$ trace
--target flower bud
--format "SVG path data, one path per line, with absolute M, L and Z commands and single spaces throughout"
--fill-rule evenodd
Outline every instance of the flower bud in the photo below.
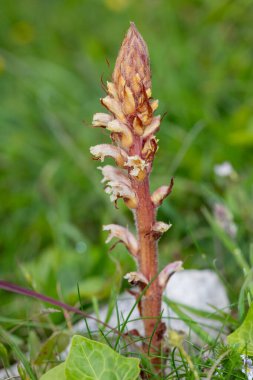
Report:
M 146 162 L 152 162 L 154 158 L 154 156 L 158 148 L 158 141 L 155 136 L 151 135 L 146 141 L 142 149 L 142 155 L 145 159 Z
M 146 128 L 144 132 L 143 137 L 146 138 L 151 135 L 155 134 L 158 130 L 160 126 L 160 116 L 155 116 L 157 117 L 153 117 L 152 121 Z
M 150 92 L 151 82 L 151 78 L 149 58 L 148 50 L 145 42 L 135 26 L 132 22 L 123 42 L 118 55 L 113 73 L 113 81 L 117 90 L 119 99 L 122 101 L 127 97 L 128 98 L 127 102 L 132 103 L 132 96 L 136 106 L 139 104 L 140 97 L 143 95 L 143 91 Z M 126 91 L 129 94 L 126 96 Z
M 119 121 L 123 121 L 124 122 L 126 120 L 123 112 L 121 103 L 117 100 L 109 96 L 104 97 L 106 98 L 101 99 L 102 106 L 103 104 Z

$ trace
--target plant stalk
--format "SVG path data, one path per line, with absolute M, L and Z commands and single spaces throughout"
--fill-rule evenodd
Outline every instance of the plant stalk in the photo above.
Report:
M 139 270 L 147 279 L 149 283 L 151 283 L 141 300 L 140 306 L 141 316 L 145 317 L 143 321 L 145 330 L 145 337 L 149 340 L 145 344 L 150 347 L 150 353 L 160 353 L 161 343 L 161 325 L 160 321 L 161 305 L 162 291 L 158 281 L 158 256 L 157 241 L 152 231 L 152 227 L 156 221 L 156 210 L 151 200 L 149 181 L 149 175 L 147 174 L 143 181 L 132 179 L 132 185 L 138 200 L 138 205 L 135 211 L 135 218 L 139 247 L 138 262 L 139 266 Z M 141 143 L 141 138 L 135 140 L 137 140 L 132 148 L 131 154 L 136 154 L 140 155 Z M 152 342 L 149 341 L 152 336 Z

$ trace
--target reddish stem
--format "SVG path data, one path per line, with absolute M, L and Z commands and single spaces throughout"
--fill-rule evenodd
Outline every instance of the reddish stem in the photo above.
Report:
M 132 179 L 132 184 L 138 200 L 138 205 L 135 211 L 135 217 L 139 246 L 139 254 L 138 256 L 139 270 L 147 279 L 151 284 L 142 298 L 141 303 L 141 316 L 146 318 L 143 321 L 145 329 L 145 335 L 148 340 L 147 344 L 149 345 L 151 335 L 152 337 L 151 348 L 150 352 L 159 354 L 161 343 L 162 326 L 160 322 L 161 304 L 162 291 L 158 283 L 158 257 L 157 242 L 153 233 L 152 232 L 152 227 L 156 221 L 156 210 L 151 200 L 149 182 L 149 175 L 147 174 L 143 181 Z M 135 143 L 131 151 L 131 155 L 137 155 L 141 156 L 141 138 L 136 138 Z

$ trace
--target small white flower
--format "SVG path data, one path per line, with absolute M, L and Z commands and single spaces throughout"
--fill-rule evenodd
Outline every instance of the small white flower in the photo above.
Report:
M 106 165 L 102 167 L 98 167 L 99 170 L 101 170 L 103 177 L 104 177 L 101 182 L 104 183 L 108 181 L 122 182 L 128 186 L 132 186 L 131 185 L 130 181 L 125 173 L 119 169 L 114 167 L 110 165 Z
M 169 224 L 159 221 L 155 223 L 152 228 L 152 231 L 157 232 L 162 234 L 164 233 L 172 227 L 172 224 Z
M 131 254 L 135 257 L 137 256 L 139 248 L 138 243 L 135 237 L 127 228 L 115 224 L 112 224 L 108 225 L 104 225 L 103 228 L 104 231 L 111 231 L 106 240 L 106 243 L 108 243 L 114 238 L 118 238 L 127 248 Z
M 171 193 L 173 186 L 174 182 L 173 178 L 172 178 L 169 186 L 164 185 L 155 190 L 151 196 L 151 199 L 155 207 L 159 207 L 162 203 L 165 198 Z
M 115 202 L 118 198 L 122 198 L 131 199 L 135 197 L 135 195 L 131 189 L 123 184 L 118 182 L 110 181 L 109 181 L 106 186 L 105 188 L 105 192 L 110 195 L 110 198 L 111 202 Z
M 172 227 L 172 224 L 168 224 L 160 221 L 158 221 L 154 223 L 152 227 L 152 233 L 153 237 L 157 240 L 167 231 Z
M 109 122 L 113 120 L 113 116 L 105 113 L 96 113 L 95 115 L 94 113 L 92 124 L 95 127 L 102 127 L 106 128 Z
M 102 163 L 103 162 L 105 157 L 110 157 L 114 158 L 118 166 L 119 166 L 123 167 L 125 162 L 127 159 L 127 155 L 124 150 L 116 146 L 109 144 L 98 144 L 100 145 L 92 146 L 90 149 L 91 154 L 98 159 L 100 159 Z
M 226 161 L 222 163 L 214 166 L 214 171 L 217 176 L 222 177 L 230 177 L 234 172 L 233 166 L 232 166 L 230 162 Z
M 229 209 L 225 206 L 224 205 L 219 203 L 215 203 L 214 206 L 214 215 L 216 220 L 219 225 L 230 237 L 235 238 L 237 233 L 237 227 L 235 223 L 234 222 L 233 216 Z
M 250 359 L 245 355 L 241 355 L 241 357 L 243 361 L 243 367 L 241 371 L 247 376 L 248 380 L 253 380 L 253 369 L 252 360 Z
M 123 198 L 125 202 L 129 208 L 136 208 L 137 202 L 136 195 L 132 188 L 131 182 L 130 181 L 126 174 L 121 171 L 121 170 L 109 165 L 102 167 L 97 168 L 102 171 L 103 177 L 104 177 L 101 182 L 104 183 L 106 182 L 105 192 L 110 195 L 110 200 L 113 202 L 117 201 L 118 198 Z
M 167 265 L 160 273 L 158 277 L 158 281 L 161 288 L 164 290 L 169 280 L 173 274 L 183 269 L 182 264 L 183 264 L 182 261 L 176 261 Z
M 147 279 L 142 273 L 138 272 L 130 272 L 125 275 L 124 278 L 128 280 L 128 282 L 132 284 L 133 285 L 140 285 L 140 284 L 145 287 L 147 284 L 148 286 L 148 281 Z
M 145 169 L 148 165 L 146 162 L 137 155 L 133 155 L 135 156 L 128 156 L 127 161 L 124 166 L 127 167 L 131 168 L 130 173 L 132 176 L 142 179 L 144 173 L 143 173 Z
M 120 141 L 123 147 L 127 148 L 131 146 L 133 142 L 133 135 L 127 125 L 122 122 L 118 120 L 114 119 L 115 120 L 110 121 L 107 126 L 107 130 L 115 134 L 119 134 L 122 136 L 121 137 Z

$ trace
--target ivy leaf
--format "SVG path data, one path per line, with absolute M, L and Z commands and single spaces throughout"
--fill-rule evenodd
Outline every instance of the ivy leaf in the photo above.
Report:
M 62 363 L 51 369 L 40 378 L 40 380 L 66 380 L 65 371 L 65 362 Z
M 72 342 L 68 356 L 65 362 L 57 366 L 50 370 L 39 379 L 42 380 L 136 380 L 140 372 L 139 359 L 135 358 L 127 358 L 122 356 L 106 345 L 77 335 L 73 337 Z
M 252 303 L 244 320 L 240 327 L 227 337 L 228 344 L 230 345 L 237 346 L 237 347 L 241 352 L 246 354 L 250 356 L 253 356 L 253 303 Z
M 67 380 L 136 380 L 140 372 L 139 359 L 133 358 L 127 358 L 122 356 L 106 345 L 77 335 L 73 337 L 70 352 L 66 361 L 65 373 Z

